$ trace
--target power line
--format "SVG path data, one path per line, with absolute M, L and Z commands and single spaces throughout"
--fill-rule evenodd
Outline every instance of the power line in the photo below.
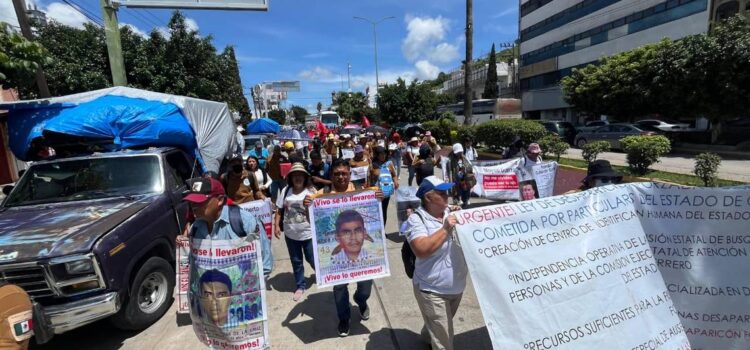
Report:
M 128 9 L 127 13 L 131 15 L 132 17 L 136 18 L 147 26 L 153 26 L 154 28 L 159 27 L 159 25 L 153 22 L 153 21 L 146 17 L 141 14 L 137 11 L 132 10 Z
M 146 9 L 142 10 L 148 15 L 152 17 L 156 22 L 160 23 L 162 20 L 158 18 L 158 17 L 148 10 L 144 10 Z
M 71 0 L 62 0 L 63 2 L 88 19 L 98 25 L 103 27 L 103 21 L 98 17 L 87 10 L 83 8 L 79 5 L 75 3 Z

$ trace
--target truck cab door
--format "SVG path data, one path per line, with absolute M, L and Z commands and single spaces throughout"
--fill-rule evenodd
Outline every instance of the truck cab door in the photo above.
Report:
M 170 152 L 165 155 L 165 160 L 166 184 L 175 214 L 179 230 L 182 231 L 186 224 L 187 212 L 190 208 L 188 203 L 182 200 L 184 194 L 187 189 L 186 181 L 191 178 L 200 176 L 200 174 L 195 172 L 196 165 L 189 160 L 187 156 L 182 151 L 176 150 Z

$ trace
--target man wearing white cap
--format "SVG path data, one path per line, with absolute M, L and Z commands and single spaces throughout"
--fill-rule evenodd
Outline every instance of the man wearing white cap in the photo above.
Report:
M 533 166 L 542 162 L 541 149 L 538 143 L 531 143 L 527 148 L 527 150 L 524 156 L 519 165 L 519 169 L 520 177 L 519 181 L 523 181 L 528 180 L 533 178 L 532 171 Z
M 413 181 L 416 173 L 416 169 L 414 166 L 414 164 L 419 155 L 420 142 L 418 137 L 414 136 L 409 140 L 408 144 L 404 158 L 404 163 L 408 168 L 408 174 L 409 172 L 408 181 L 409 186 L 412 186 Z
M 432 349 L 453 349 L 453 320 L 461 300 L 466 284 L 467 267 L 461 249 L 453 239 L 452 232 L 457 220 L 449 211 L 460 209 L 454 206 L 449 208 L 448 201 L 448 192 L 454 185 L 443 181 L 434 176 L 429 176 L 423 180 L 416 195 L 421 201 L 421 205 L 408 219 L 404 233 L 416 258 L 413 279 L 413 291 L 425 324 L 421 333 L 423 340 L 431 345 Z

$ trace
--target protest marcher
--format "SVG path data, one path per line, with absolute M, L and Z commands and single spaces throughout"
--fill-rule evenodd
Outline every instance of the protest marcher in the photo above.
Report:
M 237 204 L 241 204 L 255 200 L 265 198 L 254 175 L 244 169 L 242 157 L 234 157 L 229 162 L 229 167 L 228 172 L 222 175 L 222 182 L 227 190 L 226 194 L 230 198 Z
M 418 187 L 420 185 L 424 178 L 434 175 L 434 169 L 435 167 L 434 158 L 430 156 L 431 150 L 429 146 L 423 143 L 419 150 L 419 156 L 414 165 L 415 169 L 416 181 Z
M 330 168 L 328 163 L 324 162 L 321 153 L 314 151 L 310 153 L 311 163 L 308 168 L 308 171 L 311 177 L 312 183 L 317 190 L 321 189 L 326 186 L 330 186 L 331 184 L 329 173 Z
M 339 158 L 338 142 L 337 135 L 335 137 L 333 134 L 329 134 L 324 147 L 326 151 L 326 152 L 330 157 L 330 159 L 327 159 L 327 162 L 330 163 L 335 159 Z
M 478 159 L 478 153 L 476 149 L 473 145 L 473 140 L 469 139 L 464 142 L 464 154 L 466 159 L 471 162 Z
M 259 160 L 255 157 L 251 155 L 247 157 L 245 169 L 250 173 L 254 175 L 257 184 L 260 191 L 267 197 L 269 196 L 269 191 L 271 187 L 272 183 L 272 179 L 263 168 L 259 167 Z
M 370 167 L 371 163 L 370 158 L 366 157 L 364 147 L 361 145 L 356 145 L 354 149 L 355 157 L 349 161 L 352 168 Z M 366 175 L 363 179 L 352 180 L 353 183 L 362 187 L 368 187 L 368 180 Z
M 258 164 L 261 169 L 265 169 L 266 164 L 269 156 L 269 153 L 267 149 L 263 148 L 263 145 L 261 141 L 255 141 L 255 147 L 248 152 L 248 156 L 252 156 L 256 158 L 258 162 Z
M 281 188 L 282 188 L 286 185 L 282 176 L 280 167 L 281 163 L 289 162 L 287 158 L 281 151 L 281 146 L 275 145 L 271 157 L 267 163 L 266 170 L 272 180 L 270 191 L 272 200 L 274 203 Z
M 26 291 L 19 286 L 0 281 L 0 349 L 17 350 L 23 350 L 28 349 L 29 341 L 33 334 L 32 307 L 32 303 L 30 298 Z
M 391 136 L 391 141 L 396 144 L 400 144 L 402 140 L 401 141 L 401 136 L 396 129 Z
M 503 159 L 509 159 L 521 157 L 523 154 L 523 142 L 520 137 L 516 136 L 510 146 L 505 149 L 502 155 Z
M 412 186 L 415 175 L 416 168 L 415 170 L 414 164 L 417 159 L 419 155 L 419 140 L 417 136 L 410 138 L 408 145 L 404 154 L 404 163 L 408 168 L 408 185 Z
M 377 146 L 374 150 L 374 155 L 372 165 L 370 172 L 370 179 L 369 183 L 377 186 L 384 193 L 384 199 L 382 202 L 383 225 L 385 226 L 387 222 L 387 210 L 391 195 L 392 195 L 399 186 L 397 172 L 392 162 L 387 156 L 387 152 L 385 148 L 381 146 Z
M 460 208 L 448 206 L 448 191 L 455 185 L 446 183 L 434 176 L 430 176 L 423 181 L 417 192 L 417 196 L 421 201 L 421 206 L 409 217 L 405 235 L 416 258 L 413 279 L 413 291 L 425 324 L 421 332 L 423 340 L 431 345 L 432 349 L 453 349 L 453 319 L 459 306 L 466 283 L 467 267 L 461 249 L 453 238 L 452 231 L 457 222 L 456 217 L 449 212 Z
M 531 143 L 527 148 L 526 152 L 518 167 L 520 178 L 519 180 L 527 180 L 533 178 L 532 169 L 533 166 L 542 162 L 541 149 L 538 143 Z
M 463 154 L 463 146 L 459 143 L 455 143 L 452 148 L 452 152 L 449 158 L 450 179 L 456 185 L 453 189 L 454 199 L 454 204 L 457 204 L 460 199 L 463 208 L 470 206 L 471 191 L 472 187 L 476 184 L 476 180 L 471 163 L 466 160 Z
M 232 211 L 227 203 L 228 199 L 221 182 L 211 178 L 195 178 L 188 180 L 189 193 L 182 199 L 191 203 L 191 209 L 196 219 L 191 227 L 189 236 L 198 239 L 228 240 L 241 238 L 242 234 L 234 230 L 231 224 L 233 220 L 232 215 L 238 215 L 245 235 L 249 240 L 260 239 L 262 247 L 263 269 L 266 280 L 273 270 L 273 259 L 270 240 L 266 234 L 264 227 L 249 212 L 242 210 Z
M 357 188 L 350 180 L 351 174 L 351 167 L 348 161 L 344 159 L 337 159 L 331 166 L 330 170 L 331 174 L 332 186 L 323 189 L 316 192 L 316 196 L 328 193 L 339 193 L 352 192 L 362 188 Z M 344 337 L 349 335 L 351 312 L 351 306 L 349 300 L 349 292 L 347 283 L 334 286 L 333 291 L 339 322 L 337 329 L 339 336 Z M 358 304 L 360 316 L 362 320 L 368 320 L 370 316 L 370 310 L 367 303 L 371 293 L 373 280 L 357 281 L 357 288 L 354 294 L 354 300 Z M 304 200 L 305 207 L 309 207 L 312 204 L 313 196 L 307 196 Z M 383 200 L 383 193 L 376 187 L 375 192 L 378 200 Z M 351 231 L 349 236 L 353 236 Z
M 582 185 L 579 190 L 575 190 L 567 193 L 575 192 L 612 184 L 618 184 L 622 182 L 623 176 L 613 169 L 609 161 L 605 160 L 596 160 L 588 165 L 587 176 L 582 181 Z
M 276 204 L 278 209 L 274 217 L 274 234 L 278 239 L 283 231 L 294 274 L 296 287 L 293 298 L 294 301 L 300 301 L 306 289 L 306 285 L 304 277 L 304 260 L 306 260 L 314 270 L 312 233 L 307 213 L 307 209 L 303 204 L 304 198 L 315 193 L 310 180 L 310 176 L 301 163 L 295 163 L 288 174 L 287 179 L 288 186 L 282 190 Z
M 388 146 L 389 157 L 393 164 L 395 168 L 397 173 L 397 177 L 399 177 L 401 169 L 402 157 L 399 143 L 391 142 Z

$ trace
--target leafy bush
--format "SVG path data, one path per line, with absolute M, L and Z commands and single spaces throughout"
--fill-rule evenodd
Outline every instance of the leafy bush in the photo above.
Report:
M 483 143 L 488 147 L 495 149 L 499 149 L 508 146 L 513 142 L 515 137 L 519 137 L 527 144 L 535 141 L 547 134 L 546 129 L 540 123 L 531 120 L 515 119 L 502 119 L 498 120 L 492 120 L 481 124 L 476 127 L 476 143 Z
M 433 137 L 441 144 L 448 144 L 452 143 L 451 131 L 457 130 L 459 126 L 457 123 L 449 118 L 444 118 L 437 120 L 433 120 L 422 123 L 422 127 L 426 130 L 431 131 Z
M 697 155 L 696 158 L 694 172 L 696 176 L 700 177 L 706 187 L 712 187 L 716 186 L 717 172 L 721 162 L 721 157 L 714 153 L 707 152 Z
M 595 161 L 600 153 L 609 151 L 612 145 L 607 141 L 593 141 L 585 144 L 582 148 L 582 156 L 589 164 Z
M 457 142 L 465 143 L 466 141 L 470 141 L 475 142 L 476 138 L 476 127 L 472 126 L 467 126 L 461 125 L 458 127 L 457 134 Z
M 620 140 L 623 149 L 627 154 L 627 161 L 632 172 L 637 175 L 643 175 L 647 173 L 651 165 L 659 161 L 660 157 L 670 152 L 671 148 L 669 139 L 661 135 L 655 136 L 628 136 Z
M 542 153 L 543 158 L 547 158 L 549 155 L 553 154 L 556 156 L 556 160 L 559 161 L 561 155 L 565 153 L 570 146 L 569 144 L 562 139 L 559 135 L 553 134 L 549 134 L 538 140 Z

